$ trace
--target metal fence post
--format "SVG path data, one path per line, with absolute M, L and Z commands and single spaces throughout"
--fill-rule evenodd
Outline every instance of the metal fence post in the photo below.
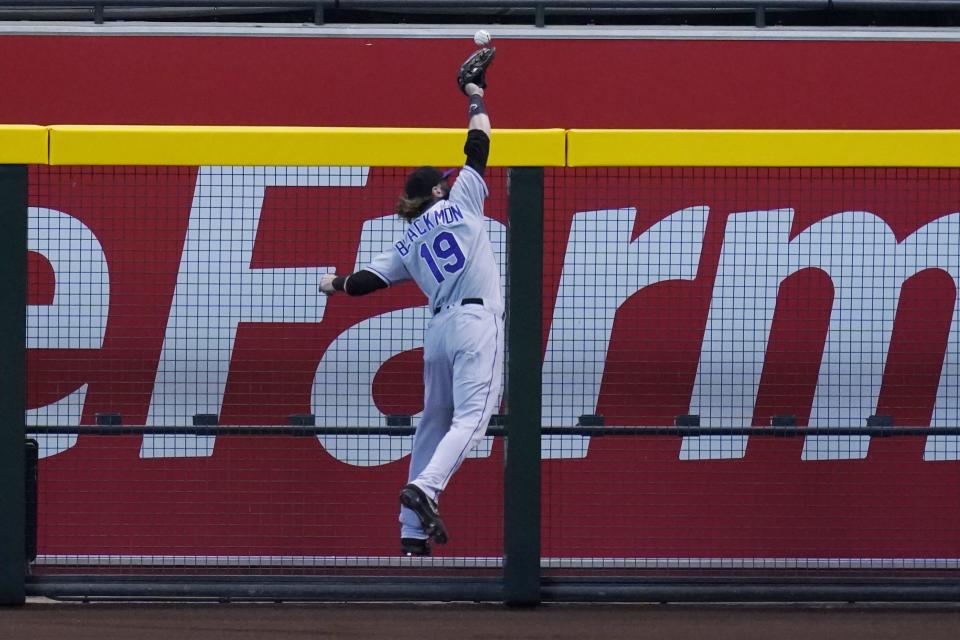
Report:
M 509 171 L 508 232 L 508 295 L 507 336 L 508 340 L 507 383 L 507 427 L 504 493 L 504 581 L 505 601 L 508 605 L 527 606 L 540 604 L 540 461 L 542 341 L 542 282 L 544 168 L 514 168 Z
M 23 165 L 0 166 L 0 272 L 2 279 L 0 286 L 0 604 L 22 604 L 25 599 L 25 356 L 27 229 L 27 167 Z

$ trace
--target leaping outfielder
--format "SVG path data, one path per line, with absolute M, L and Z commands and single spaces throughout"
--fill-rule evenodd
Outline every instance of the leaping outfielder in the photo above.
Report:
M 486 230 L 483 209 L 488 190 L 483 178 L 490 147 L 490 121 L 484 105 L 485 71 L 494 58 L 495 48 L 483 48 L 471 55 L 461 66 L 457 79 L 461 90 L 469 99 L 467 139 L 464 148 L 466 163 L 451 186 L 447 177 L 451 174 L 426 165 L 410 173 L 397 204 L 397 214 L 409 224 L 390 250 L 380 254 L 361 270 L 347 276 L 328 274 L 321 278 L 320 290 L 329 296 L 341 291 L 353 296 L 364 295 L 412 278 L 428 298 L 433 315 L 426 328 L 424 343 L 424 411 L 414 437 L 407 484 L 400 492 L 401 551 L 407 556 L 426 556 L 431 554 L 430 538 L 441 544 L 448 542 L 449 534 L 438 510 L 437 501 L 468 453 L 479 443 L 500 400 L 504 352 L 503 305 L 499 272 Z

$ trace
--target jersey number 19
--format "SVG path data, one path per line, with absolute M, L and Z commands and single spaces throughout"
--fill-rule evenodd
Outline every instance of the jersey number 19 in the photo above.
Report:
M 445 278 L 444 272 L 451 274 L 458 273 L 465 265 L 466 259 L 453 234 L 445 231 L 436 236 L 432 244 L 432 250 L 426 243 L 421 245 L 419 254 L 430 269 L 437 283 L 443 282 Z

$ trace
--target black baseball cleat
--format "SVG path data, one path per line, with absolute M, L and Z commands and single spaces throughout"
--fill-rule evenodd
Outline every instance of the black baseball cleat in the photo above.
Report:
M 439 515 L 438 509 L 435 501 L 431 499 L 416 484 L 407 484 L 400 493 L 400 500 L 401 504 L 415 512 L 419 519 L 424 530 L 428 536 L 432 537 L 440 544 L 445 544 L 449 539 L 447 531 L 443 522 Z
M 401 538 L 401 551 L 404 556 L 431 556 L 431 548 L 428 539 L 410 538 Z

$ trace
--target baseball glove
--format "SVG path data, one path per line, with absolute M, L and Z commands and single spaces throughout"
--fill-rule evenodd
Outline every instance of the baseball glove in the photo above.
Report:
M 481 88 L 486 88 L 485 72 L 494 59 L 496 50 L 494 47 L 488 48 L 481 48 L 468 57 L 465 62 L 461 65 L 457 77 L 457 81 L 461 91 L 466 95 L 465 86 L 471 83 L 475 84 Z

